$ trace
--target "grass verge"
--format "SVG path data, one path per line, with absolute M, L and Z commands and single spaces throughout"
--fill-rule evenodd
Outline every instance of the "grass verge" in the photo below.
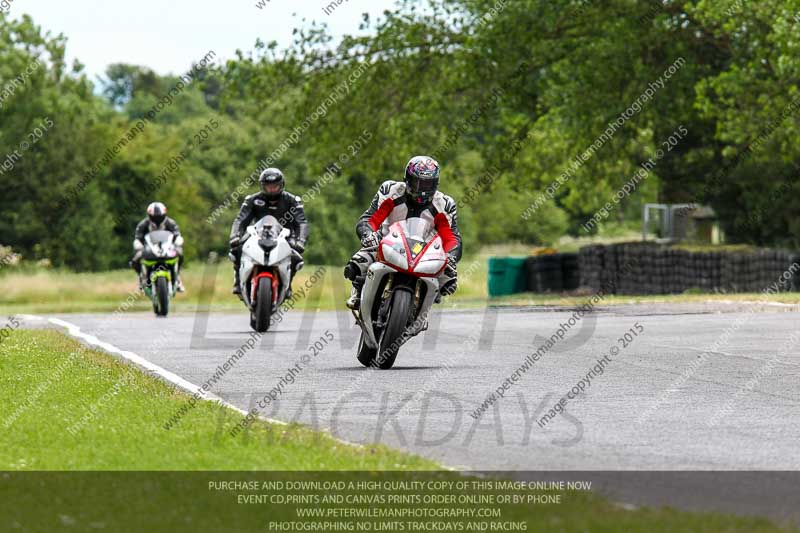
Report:
M 64 270 L 11 270 L 0 275 L 0 314 L 35 313 L 112 312 L 125 302 L 126 310 L 150 311 L 152 307 L 148 299 L 139 293 L 135 273 L 129 270 L 120 270 L 101 273 L 76 273 Z M 205 264 L 194 264 L 182 274 L 187 293 L 178 295 L 171 304 L 171 312 L 195 312 L 199 304 L 206 305 L 217 311 L 245 311 L 243 304 L 231 294 L 232 272 L 229 263 L 207 268 Z M 297 275 L 293 283 L 295 294 L 304 287 L 311 285 L 300 304 L 300 309 L 310 307 L 322 310 L 346 310 L 344 303 L 350 293 L 350 283 L 343 278 L 341 265 L 324 267 L 307 265 Z M 462 276 L 460 290 L 453 302 L 479 301 L 486 298 L 486 262 L 476 259 L 470 263 L 469 275 Z M 325 272 L 318 281 L 319 275 L 323 268 Z
M 212 402 L 198 402 L 175 427 L 167 431 L 162 427 L 189 398 L 187 394 L 104 353 L 92 350 L 55 331 L 39 330 L 18 330 L 0 344 L 0 374 L 4 383 L 0 390 L 0 470 L 386 470 L 427 470 L 437 467 L 432 462 L 377 446 L 362 448 L 347 446 L 323 434 L 295 425 L 252 424 L 248 436 L 232 438 L 227 434 L 242 418 L 241 414 Z

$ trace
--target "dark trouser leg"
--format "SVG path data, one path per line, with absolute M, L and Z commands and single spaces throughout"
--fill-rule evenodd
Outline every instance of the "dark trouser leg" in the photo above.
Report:
M 141 271 L 141 263 L 142 251 L 136 251 L 129 262 L 129 264 L 138 275 Z
M 130 259 L 129 264 L 133 270 L 137 273 L 138 278 L 141 291 L 144 290 L 144 286 L 145 282 L 142 278 L 141 254 L 142 253 L 138 252 Z
M 449 296 L 455 293 L 458 287 L 457 280 L 457 272 L 448 268 L 446 268 L 444 272 L 438 277 L 438 280 L 440 287 L 439 293 L 436 298 L 435 303 L 440 303 L 443 296 Z
M 287 294 L 287 298 L 291 298 L 293 293 L 292 288 L 292 283 L 294 278 L 296 274 L 302 267 L 304 263 L 302 256 L 293 255 L 291 262 L 290 274 L 289 291 Z
M 182 267 L 184 262 L 184 257 L 181 249 L 179 252 L 177 269 L 176 270 L 176 280 L 177 290 L 180 292 L 186 292 L 181 278 Z
M 230 252 L 229 257 L 233 263 L 234 275 L 234 283 L 232 293 L 235 294 L 241 295 L 240 282 L 240 278 L 239 271 L 241 259 L 241 250 L 236 250 Z

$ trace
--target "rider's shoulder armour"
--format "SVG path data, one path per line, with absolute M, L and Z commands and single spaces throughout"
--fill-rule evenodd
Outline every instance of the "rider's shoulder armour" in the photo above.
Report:
M 406 184 L 401 181 L 386 180 L 388 181 L 383 182 L 378 191 L 378 205 L 380 205 L 384 200 L 389 199 L 395 200 L 404 196 L 406 189 Z
M 283 191 L 282 195 L 283 195 L 284 199 L 288 200 L 291 203 L 302 206 L 303 202 L 302 197 L 294 194 L 288 191 Z

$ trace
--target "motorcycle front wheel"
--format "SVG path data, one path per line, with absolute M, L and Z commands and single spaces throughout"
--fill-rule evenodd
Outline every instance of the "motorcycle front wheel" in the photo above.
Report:
M 256 294 L 256 303 L 251 322 L 251 325 L 255 331 L 262 333 L 266 332 L 269 328 L 272 309 L 272 287 L 270 278 L 261 278 L 259 282 Z
M 365 341 L 365 334 L 362 330 L 358 346 L 357 355 L 358 360 L 363 366 L 367 367 L 371 366 L 375 357 L 377 350 L 368 346 Z
M 411 308 L 412 296 L 410 292 L 403 290 L 396 290 L 392 296 L 392 301 L 386 326 L 380 338 L 378 355 L 376 361 L 378 369 L 389 369 L 393 366 L 402 343 L 402 337 L 407 325 Z
M 156 312 L 157 316 L 167 317 L 169 310 L 169 300 L 170 296 L 169 289 L 169 283 L 167 277 L 158 277 L 155 286 L 157 305 Z

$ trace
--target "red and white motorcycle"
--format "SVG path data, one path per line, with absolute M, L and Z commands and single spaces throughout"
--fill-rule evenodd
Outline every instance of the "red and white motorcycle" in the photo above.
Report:
M 433 221 L 423 218 L 410 218 L 390 225 L 377 248 L 377 260 L 369 267 L 361 294 L 360 309 L 352 311 L 362 331 L 358 347 L 358 359 L 364 366 L 388 369 L 393 366 L 400 347 L 411 338 L 427 328 L 427 317 L 440 289 L 440 278 L 448 261 L 441 238 L 436 231 Z
M 287 298 L 291 280 L 291 268 L 293 256 L 300 260 L 299 253 L 292 249 L 287 240 L 291 230 L 283 227 L 275 217 L 268 215 L 247 228 L 246 238 L 242 247 L 242 252 L 239 277 L 240 281 L 241 298 L 250 311 L 250 325 L 256 332 L 265 333 L 270 325 L 272 315 Z M 300 261 L 296 267 L 299 271 L 304 264 Z

